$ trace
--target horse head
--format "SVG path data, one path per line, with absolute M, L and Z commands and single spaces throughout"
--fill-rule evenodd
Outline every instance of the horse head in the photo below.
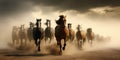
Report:
M 92 28 L 88 28 L 87 31 L 88 33 L 92 32 Z
M 30 28 L 33 28 L 34 27 L 34 23 L 30 22 Z
M 47 19 L 45 24 L 47 27 L 51 27 L 51 21 L 48 19 Z
M 71 29 L 71 25 L 73 24 L 69 23 L 68 24 L 68 29 Z
M 38 28 L 41 27 L 41 19 L 35 19 L 37 20 L 36 25 Z
M 78 25 L 77 28 L 78 31 L 80 31 L 80 27 L 82 26 Z
M 20 30 L 23 30 L 24 29 L 24 25 L 25 24 L 21 25 Z

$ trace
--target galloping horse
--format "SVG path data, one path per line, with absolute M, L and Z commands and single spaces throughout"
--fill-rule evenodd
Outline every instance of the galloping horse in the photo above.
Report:
M 19 37 L 21 42 L 20 46 L 24 45 L 23 44 L 23 40 L 25 43 L 26 46 L 27 38 L 27 32 L 25 28 L 24 29 L 24 25 L 21 25 L 20 29 L 19 27 Z
M 51 41 L 54 37 L 54 32 L 52 28 L 51 27 L 51 21 L 50 20 L 46 20 L 45 26 L 46 25 L 47 26 L 45 30 L 45 43 L 47 39 L 48 40 L 49 37 L 50 41 L 49 43 L 51 43 Z
M 29 41 L 31 42 L 31 40 L 35 40 L 33 38 L 33 33 L 34 23 L 30 22 L 30 26 L 27 31 L 27 36 Z
M 65 47 L 66 47 L 67 36 L 68 37 L 69 33 L 65 25 L 66 24 L 66 19 L 64 15 L 62 15 L 60 16 L 59 20 L 56 21 L 57 24 L 57 26 L 55 27 L 55 36 L 57 41 L 57 44 L 59 47 L 60 48 L 60 51 L 59 54 L 62 54 L 62 49 L 65 50 Z M 61 40 L 64 39 L 64 45 L 63 48 L 62 48 Z M 62 49 L 61 49 L 62 48 Z
M 38 51 L 42 50 L 40 48 L 41 39 L 42 40 L 44 36 L 44 32 L 42 27 L 41 26 L 41 19 L 37 19 L 36 26 L 37 27 L 33 28 L 33 36 L 36 46 L 37 48 L 38 46 Z
M 75 31 L 73 30 L 71 25 L 73 24 L 69 23 L 68 22 L 68 27 L 69 35 L 68 39 L 72 42 L 74 40 L 75 36 Z
M 19 31 L 19 30 L 17 26 L 13 26 L 12 33 L 12 40 L 14 45 L 16 40 L 17 43 L 19 43 L 19 33 L 18 35 Z
M 76 33 L 76 37 L 78 44 L 79 47 L 80 45 L 81 49 L 86 40 L 86 35 L 85 31 L 81 30 L 80 29 L 80 25 L 78 25 L 77 29 L 78 31 Z
M 87 37 L 88 41 L 92 46 L 92 42 L 94 38 L 94 33 L 92 32 L 92 28 L 88 28 L 87 31 Z

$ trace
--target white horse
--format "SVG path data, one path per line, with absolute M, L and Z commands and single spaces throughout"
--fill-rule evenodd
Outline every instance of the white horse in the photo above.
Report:
M 25 45 L 26 45 L 27 41 L 27 31 L 24 27 L 24 25 L 20 25 L 22 26 L 19 28 L 19 37 L 21 42 L 20 46 L 23 46 L 23 40 Z
M 33 40 L 34 40 L 33 37 L 33 33 L 34 23 L 30 22 L 30 26 L 27 30 L 27 37 L 30 42 Z
M 19 30 L 17 26 L 13 26 L 12 33 L 12 38 L 13 44 L 16 44 L 16 42 L 19 43 Z

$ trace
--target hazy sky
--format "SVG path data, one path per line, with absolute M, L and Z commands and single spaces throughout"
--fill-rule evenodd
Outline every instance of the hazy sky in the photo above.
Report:
M 6 26 L 10 24 L 14 24 L 15 25 L 19 23 L 21 24 L 28 23 L 28 25 L 30 21 L 34 21 L 34 23 L 36 18 L 42 18 L 45 22 L 45 19 L 49 19 L 54 20 L 59 18 L 57 17 L 61 14 L 67 15 L 68 22 L 72 21 L 75 22 L 78 20 L 79 21 L 83 21 L 85 22 L 89 20 L 92 21 L 96 20 L 101 21 L 117 20 L 118 22 L 120 19 L 120 0 L 0 0 L 0 23 Z
M 23 14 L 27 13 L 27 14 L 32 12 L 39 11 L 41 10 L 44 15 L 44 13 L 46 14 L 52 12 L 50 13 L 57 11 L 64 12 L 62 11 L 73 10 L 78 11 L 80 13 L 84 13 L 82 14 L 86 13 L 91 12 L 95 14 L 98 14 L 99 16 L 99 13 L 107 13 L 109 16 L 109 12 L 112 16 L 112 13 L 115 17 L 115 15 L 119 15 L 120 17 L 120 0 L 0 0 L 0 18 L 8 17 L 18 14 Z M 93 11 L 93 9 L 97 9 L 98 12 L 94 11 L 96 10 Z M 101 10 L 96 8 L 100 8 L 104 9 L 100 11 Z
M 34 21 L 34 23 L 36 18 L 42 18 L 45 22 L 45 19 L 49 19 L 54 20 L 59 18 L 57 17 L 61 14 L 67 15 L 68 21 L 69 19 L 68 23 L 71 20 L 75 22 L 76 19 L 76 21 L 79 20 L 83 20 L 81 21 L 88 20 L 99 20 L 99 21 L 103 20 L 103 21 L 111 19 L 112 20 L 111 18 L 114 18 L 114 20 L 119 20 L 120 18 L 120 0 L 58 0 L 60 1 L 56 0 L 0 0 L 0 24 L 2 24 L 6 26 L 10 24 L 15 24 L 13 25 L 19 24 L 23 24 L 28 23 L 28 25 L 30 21 Z

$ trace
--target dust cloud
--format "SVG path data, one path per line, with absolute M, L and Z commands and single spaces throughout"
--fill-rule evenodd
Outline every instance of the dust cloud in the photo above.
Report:
M 65 51 L 64 52 L 65 55 L 70 55 L 78 53 L 85 51 L 91 51 L 104 49 L 111 48 L 120 48 L 120 43 L 119 45 L 120 39 L 119 35 L 120 33 L 120 27 L 119 29 L 120 23 L 119 25 L 120 21 L 119 20 L 109 19 L 108 20 L 92 19 L 87 18 L 86 15 L 82 14 L 79 14 L 73 15 L 70 13 L 74 13 L 70 11 L 70 12 L 67 11 L 63 13 L 58 12 L 54 13 L 51 15 L 42 15 L 38 12 L 39 13 L 35 12 L 32 12 L 30 16 L 28 18 L 27 16 L 23 18 L 19 19 L 16 22 L 14 19 L 9 21 L 10 22 L 5 23 L 1 23 L 0 26 L 1 27 L 0 30 L 0 49 L 11 49 L 11 46 L 10 48 L 9 43 L 12 43 L 12 39 L 11 35 L 13 26 L 20 26 L 21 24 L 25 24 L 25 28 L 28 28 L 29 24 L 30 21 L 35 23 L 36 19 L 37 18 L 41 18 L 41 16 L 43 20 L 42 21 L 42 26 L 45 30 L 45 26 L 44 24 L 47 18 L 51 20 L 52 21 L 52 25 L 53 29 L 55 28 L 56 24 L 55 25 L 55 20 L 58 18 L 59 14 L 63 14 L 67 15 L 67 23 L 72 23 L 72 27 L 76 32 L 76 28 L 79 23 L 81 25 L 81 29 L 86 31 L 86 29 L 90 27 L 90 29 L 91 27 L 94 33 L 95 33 L 95 37 L 96 37 L 93 43 L 93 44 L 92 48 L 88 43 L 85 43 L 85 45 L 83 49 L 81 51 L 77 46 L 76 38 L 73 43 L 71 43 L 67 42 L 67 46 Z M 51 44 L 46 46 L 44 42 L 42 42 L 42 46 L 43 50 L 46 50 L 44 51 L 52 54 L 56 54 L 56 53 L 58 49 L 56 45 L 56 41 L 54 38 L 54 42 Z M 31 45 L 30 45 L 28 46 L 33 46 Z M 31 16 L 33 17 L 30 17 Z M 46 17 L 47 16 L 49 17 Z

